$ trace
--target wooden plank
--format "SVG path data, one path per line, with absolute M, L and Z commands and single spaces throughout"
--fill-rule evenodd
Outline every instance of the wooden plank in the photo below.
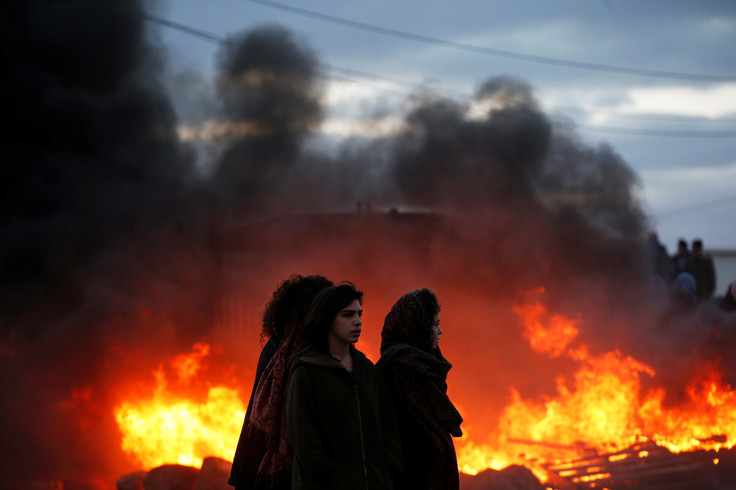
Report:
M 590 468 L 601 468 L 614 469 L 623 468 L 631 466 L 645 466 L 668 465 L 672 461 L 682 458 L 676 458 L 671 455 L 652 455 L 642 458 L 628 458 L 623 460 L 613 461 L 591 461 L 587 464 L 571 466 L 567 467 L 558 465 L 555 469 L 547 468 L 554 472 L 562 472 L 584 470 Z
M 703 465 L 693 461 L 681 454 L 672 453 L 666 449 L 655 445 L 636 445 L 620 451 L 578 459 L 570 461 L 545 465 L 545 469 L 552 475 L 570 482 L 577 488 L 591 488 L 603 486 L 610 488 L 632 487 L 644 481 L 653 485 L 668 485 L 667 479 L 682 476 L 682 480 L 687 481 L 687 476 L 704 471 Z M 647 452 L 646 456 L 638 456 L 643 452 Z
M 691 463 L 686 466 L 673 467 L 651 468 L 644 469 L 640 471 L 636 471 L 628 473 L 619 474 L 612 476 L 595 480 L 595 483 L 606 483 L 624 480 L 635 480 L 656 476 L 669 475 L 687 472 L 699 471 L 704 468 L 700 465 L 695 463 Z

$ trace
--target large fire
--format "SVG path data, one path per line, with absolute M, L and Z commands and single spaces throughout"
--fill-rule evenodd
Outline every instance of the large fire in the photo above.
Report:
M 700 367 L 689 382 L 685 402 L 670 408 L 664 403 L 666 392 L 663 387 L 644 388 L 643 377 L 652 378 L 657 374 L 651 367 L 616 350 L 595 355 L 577 337 L 580 318 L 570 318 L 549 312 L 540 299 L 544 293 L 540 290 L 528 295 L 526 300 L 514 309 L 523 327 L 523 336 L 535 352 L 552 357 L 566 357 L 579 366 L 571 380 L 561 376 L 556 379 L 556 394 L 545 399 L 527 400 L 513 387 L 498 423 L 495 437 L 482 439 L 473 433 L 472 421 L 466 421 L 465 435 L 456 442 L 460 471 L 473 475 L 487 468 L 501 469 L 511 464 L 522 464 L 532 469 L 541 480 L 546 481 L 545 464 L 596 452 L 613 452 L 647 440 L 675 452 L 703 449 L 731 448 L 735 442 L 730 435 L 736 433 L 736 392 L 724 382 L 717 361 Z M 169 462 L 199 467 L 205 457 L 214 455 L 232 461 L 245 410 L 241 394 L 231 386 L 210 386 L 202 401 L 174 395 L 170 388 L 172 371 L 177 385 L 198 382 L 210 348 L 208 344 L 196 344 L 191 351 L 168 360 L 169 370 L 162 367 L 153 372 L 156 382 L 155 392 L 147 399 L 121 401 L 114 413 L 123 436 L 122 448 L 146 469 Z
M 223 386 L 210 387 L 204 400 L 198 401 L 172 394 L 168 388 L 168 381 L 165 368 L 161 366 L 152 373 L 156 380 L 156 389 L 150 399 L 134 401 L 123 401 L 115 410 L 116 420 L 123 435 L 122 448 L 145 468 L 152 468 L 163 464 L 170 463 L 199 467 L 206 456 L 214 456 L 232 460 L 245 413 L 245 408 L 237 390 Z M 176 375 L 175 380 L 178 385 L 194 383 L 210 351 L 210 345 L 200 343 L 194 345 L 191 353 L 176 356 L 168 362 Z
M 470 438 L 459 442 L 458 457 L 461 470 L 472 475 L 488 467 L 498 469 L 512 463 L 526 464 L 544 481 L 543 464 L 592 452 L 610 452 L 620 450 L 642 441 L 651 441 L 674 452 L 702 449 L 731 448 L 735 442 L 730 436 L 736 428 L 736 392 L 724 382 L 717 362 L 711 362 L 700 367 L 688 384 L 686 403 L 667 409 L 663 403 L 666 393 L 663 388 L 644 390 L 641 382 L 642 376 L 652 377 L 656 374 L 652 368 L 616 350 L 599 355 L 591 355 L 586 344 L 574 344 L 578 320 L 548 312 L 539 299 L 532 296 L 527 303 L 515 309 L 524 327 L 524 337 L 535 351 L 552 356 L 567 356 L 580 365 L 573 379 L 556 378 L 557 396 L 542 400 L 524 400 L 515 389 L 511 389 L 510 402 L 505 408 L 498 425 L 498 441 L 483 445 L 474 444 Z

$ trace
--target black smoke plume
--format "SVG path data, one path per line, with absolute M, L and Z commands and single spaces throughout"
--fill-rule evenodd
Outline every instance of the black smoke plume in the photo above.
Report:
M 319 100 L 319 88 L 316 78 L 317 73 L 316 56 L 296 40 L 292 33 L 280 26 L 264 26 L 243 34 L 228 38 L 220 55 L 220 70 L 217 84 L 223 110 L 223 120 L 231 129 L 224 139 L 225 149 L 216 165 L 214 181 L 229 202 L 244 204 L 246 208 L 263 207 L 266 200 L 272 200 L 275 193 L 280 194 L 280 185 L 295 166 L 305 139 L 321 122 L 322 110 Z
M 3 158 L 0 164 L 0 306 L 0 369 L 2 373 L 0 422 L 4 435 L 0 463 L 6 486 L 28 487 L 34 479 L 62 479 L 117 471 L 124 456 L 108 452 L 105 441 L 118 438 L 111 424 L 99 423 L 110 415 L 108 408 L 91 409 L 83 418 L 59 407 L 72 406 L 77 387 L 93 387 L 88 393 L 104 408 L 115 388 L 101 373 L 113 346 L 134 331 L 132 327 L 150 296 L 152 283 L 167 284 L 169 293 L 190 279 L 179 274 L 161 282 L 161 277 L 171 273 L 160 257 L 178 253 L 162 240 L 162 234 L 177 235 L 177 221 L 191 216 L 191 201 L 201 183 L 195 182 L 190 152 L 180 145 L 176 133 L 176 117 L 158 76 L 163 58 L 147 34 L 142 1 L 106 2 L 75 0 L 67 2 L 37 1 L 4 3 L 1 8 L 3 73 L 0 89 L 8 125 L 0 137 Z M 87 418 L 89 434 L 78 423 Z

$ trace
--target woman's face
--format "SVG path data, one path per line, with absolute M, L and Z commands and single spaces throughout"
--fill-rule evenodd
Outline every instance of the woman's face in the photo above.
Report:
M 362 308 L 359 300 L 355 299 L 338 313 L 333 321 L 333 323 L 328 335 L 335 341 L 340 344 L 348 344 L 358 342 L 361 333 L 362 323 Z
M 440 327 L 440 316 L 439 312 L 434 316 L 433 323 L 431 329 L 431 347 L 433 350 L 437 348 L 442 330 Z

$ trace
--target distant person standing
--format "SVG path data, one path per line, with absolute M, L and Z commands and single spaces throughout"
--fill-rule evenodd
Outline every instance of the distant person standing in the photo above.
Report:
M 736 312 L 736 280 L 729 285 L 725 294 L 723 298 L 721 298 L 719 305 L 721 309 L 729 313 Z
M 668 284 L 672 283 L 676 277 L 675 266 L 667 252 L 666 247 L 660 242 L 656 232 L 651 232 L 648 237 L 647 246 L 648 259 L 651 270 L 650 272 Z
M 686 272 L 689 272 L 695 278 L 696 284 L 696 295 L 699 301 L 703 301 L 711 299 L 715 289 L 716 279 L 714 264 L 710 255 L 704 254 L 702 240 L 696 238 L 692 244 L 692 256 L 688 261 L 686 265 Z
M 691 273 L 681 272 L 677 277 L 670 288 L 670 299 L 673 310 L 679 313 L 691 313 L 696 309 L 698 300 L 696 294 L 696 281 Z
M 687 263 L 692 256 L 692 255 L 688 249 L 687 243 L 684 239 L 680 239 L 678 242 L 677 252 L 672 256 L 672 260 L 674 265 L 675 272 L 675 276 L 685 271 Z

